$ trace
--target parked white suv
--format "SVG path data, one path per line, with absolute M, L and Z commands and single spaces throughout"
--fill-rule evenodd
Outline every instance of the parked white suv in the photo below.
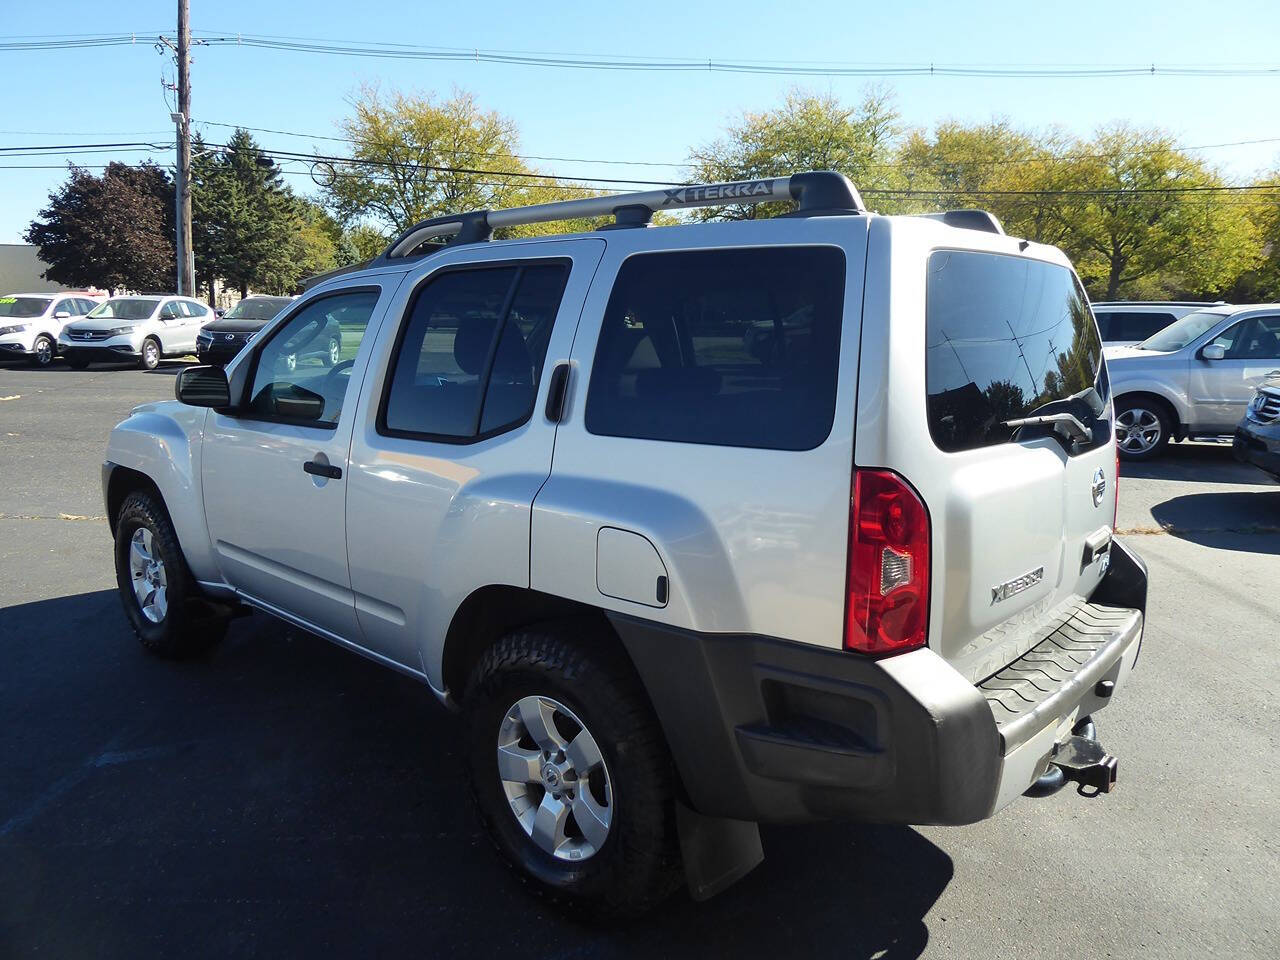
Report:
M 73 368 L 83 369 L 93 362 L 134 361 L 144 369 L 155 369 L 162 357 L 194 354 L 200 326 L 214 318 L 212 310 L 198 301 L 187 297 L 157 295 L 116 296 L 94 308 L 83 319 L 65 326 L 58 340 L 58 349 Z
M 1059 250 L 1005 236 L 991 216 L 968 210 L 935 219 L 870 215 L 843 176 L 816 172 L 763 181 L 690 187 L 440 218 L 411 228 L 368 268 L 322 281 L 276 318 L 226 367 L 182 370 L 175 402 L 142 405 L 112 432 L 102 477 L 123 607 L 146 649 L 170 657 L 206 649 L 240 603 L 264 610 L 421 680 L 470 723 L 466 754 L 476 802 L 495 845 L 545 893 L 606 914 L 644 910 L 685 879 L 696 897 L 712 895 L 762 859 L 756 822 L 836 818 L 917 824 L 962 824 L 984 819 L 1025 792 L 1049 793 L 1071 780 L 1086 794 L 1109 791 L 1117 773 L 1090 720 L 1125 682 L 1138 654 L 1146 600 L 1146 568 L 1114 535 L 1116 459 L 1108 379 L 1096 326 L 1077 278 Z M 656 209 L 794 199 L 792 217 L 643 229 Z M 591 233 L 486 243 L 495 227 L 614 214 L 618 225 Z M 287 364 L 338 319 L 348 358 L 332 367 Z
M 89 312 L 104 298 L 101 294 L 77 291 L 50 293 L 14 294 L 0 296 L 0 359 L 24 357 L 35 366 L 47 366 L 55 358 L 57 339 L 65 323 Z

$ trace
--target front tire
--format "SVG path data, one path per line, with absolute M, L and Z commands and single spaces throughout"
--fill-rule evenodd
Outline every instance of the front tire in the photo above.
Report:
M 142 350 L 139 362 L 141 368 L 145 370 L 155 370 L 159 365 L 161 357 L 161 350 L 159 342 L 156 339 L 149 337 L 142 343 Z
M 35 338 L 33 345 L 33 352 L 30 360 L 31 366 L 46 367 L 51 364 L 55 356 L 55 346 L 53 341 L 49 336 L 42 334 Z
M 177 659 L 200 653 L 222 638 L 227 628 L 227 618 L 212 613 L 202 599 L 180 549 L 176 534 L 166 511 L 151 494 L 139 491 L 127 496 L 119 511 L 116 527 L 115 558 L 118 591 L 127 617 L 145 650 L 157 656 Z
M 1140 397 L 1120 399 L 1115 416 L 1117 446 L 1119 454 L 1123 459 L 1134 462 L 1151 460 L 1161 455 L 1169 442 L 1172 432 L 1172 424 L 1169 415 L 1160 403 Z
M 474 670 L 463 705 L 469 722 L 468 765 L 473 795 L 482 822 L 500 854 L 544 897 L 601 917 L 641 914 L 669 895 L 680 883 L 678 843 L 675 822 L 676 776 L 661 730 L 631 665 L 596 633 L 567 624 L 516 631 L 502 638 L 484 654 Z

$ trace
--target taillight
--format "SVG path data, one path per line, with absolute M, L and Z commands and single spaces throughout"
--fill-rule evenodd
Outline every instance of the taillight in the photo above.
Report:
M 925 645 L 929 602 L 930 528 L 927 510 L 915 491 L 898 475 L 890 471 L 855 469 L 849 531 L 845 637 L 844 648 L 867 654 L 896 653 Z

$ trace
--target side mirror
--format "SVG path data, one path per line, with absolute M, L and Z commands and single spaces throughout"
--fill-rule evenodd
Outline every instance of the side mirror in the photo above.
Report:
M 64 320 L 70 318 L 71 314 L 69 310 L 63 308 L 55 311 L 53 315 L 54 319 Z
M 1219 344 L 1211 343 L 1202 348 L 1200 354 L 1202 359 L 1209 361 L 1219 361 L 1224 359 L 1225 355 L 1225 348 Z
M 228 408 L 232 405 L 229 385 L 225 371 L 221 367 L 207 366 L 187 367 L 179 372 L 175 382 L 175 395 L 177 400 L 188 405 L 217 408 Z

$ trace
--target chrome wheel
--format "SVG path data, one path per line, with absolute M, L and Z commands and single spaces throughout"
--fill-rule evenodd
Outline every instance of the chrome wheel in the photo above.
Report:
M 525 832 L 540 849 L 560 860 L 581 861 L 597 854 L 607 840 L 612 822 L 613 796 L 610 777 L 598 744 L 582 722 L 566 706 L 548 697 L 532 696 L 522 698 L 507 711 L 497 737 L 497 767 L 511 811 Z
M 159 348 L 155 341 L 151 340 L 146 340 L 143 345 L 143 365 L 148 369 L 154 369 L 159 364 Z
M 153 554 L 153 534 L 146 527 L 140 527 L 134 533 L 131 539 L 129 554 L 129 563 L 134 593 L 142 614 L 153 623 L 161 623 L 167 612 L 167 580 L 164 562 Z
M 1133 407 L 1123 411 L 1117 415 L 1115 421 L 1116 425 L 1117 443 L 1121 450 L 1133 454 L 1142 454 L 1148 452 L 1157 446 L 1161 438 L 1163 429 L 1160 419 L 1153 411 L 1139 407 Z
M 52 340 L 42 336 L 37 338 L 34 344 L 34 358 L 37 365 L 44 366 L 52 362 L 54 353 Z

